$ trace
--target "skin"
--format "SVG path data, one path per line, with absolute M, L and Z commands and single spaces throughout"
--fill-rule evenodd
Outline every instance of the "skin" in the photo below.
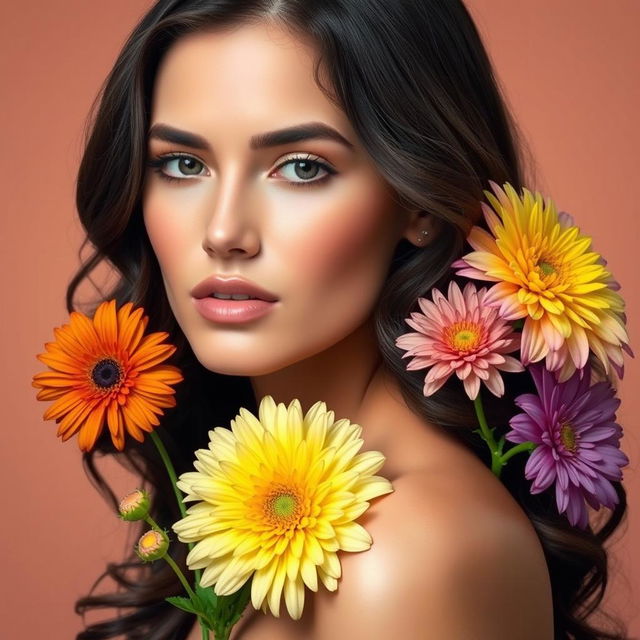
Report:
M 189 165 L 172 158 L 161 170 L 182 180 L 169 182 L 149 168 L 143 196 L 144 224 L 160 265 L 170 305 L 198 360 L 208 369 L 226 374 L 250 376 L 257 399 L 269 394 L 279 403 L 299 398 L 305 411 L 320 398 L 340 417 L 362 425 L 363 450 L 380 450 L 387 458 L 379 473 L 393 481 L 395 492 L 377 499 L 359 520 L 376 541 L 366 553 L 341 553 L 342 575 L 337 592 L 308 592 L 302 620 L 293 622 L 286 615 L 276 618 L 248 610 L 231 637 L 244 639 L 424 637 L 416 629 L 431 629 L 429 637 L 552 639 L 550 593 L 544 558 L 531 524 L 501 484 L 481 462 L 434 425 L 425 422 L 406 406 L 396 382 L 381 369 L 371 316 L 395 247 L 403 237 L 421 248 L 437 237 L 438 226 L 431 217 L 403 207 L 360 143 L 346 115 L 326 97 L 313 80 L 314 47 L 276 26 L 261 24 L 186 36 L 172 46 L 159 68 L 153 95 L 151 125 L 164 124 L 204 137 L 211 149 L 203 150 L 150 137 L 149 158 L 179 152 L 193 159 Z M 247 277 L 275 294 L 280 300 L 268 315 L 245 324 L 225 325 L 205 320 L 194 307 L 189 290 L 212 274 Z M 353 147 L 331 140 L 314 139 L 257 150 L 248 146 L 253 135 L 307 122 L 321 122 L 338 131 Z M 501 635 L 480 602 L 491 603 L 508 599 L 516 612 L 526 605 L 531 613 L 521 624 L 498 615 L 500 629 L 506 623 L 513 635 Z M 283 164 L 293 154 L 310 154 L 337 172 L 322 182 L 326 169 Z M 457 597 L 474 580 L 486 599 Z M 500 568 L 507 548 L 513 550 L 506 564 L 512 573 Z M 425 606 L 425 598 L 436 590 L 440 595 Z M 476 560 L 473 580 L 467 569 Z M 432 568 L 416 575 L 415 566 Z M 201 638 L 196 627 L 189 638 Z M 425 229 L 428 242 L 419 242 Z

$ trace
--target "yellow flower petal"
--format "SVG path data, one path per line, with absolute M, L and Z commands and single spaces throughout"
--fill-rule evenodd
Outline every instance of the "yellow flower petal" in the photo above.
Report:
M 493 192 L 484 190 L 489 205 L 481 203 L 490 234 L 478 227 L 472 227 L 468 240 L 474 250 L 461 258 L 474 269 L 460 269 L 460 275 L 498 281 L 488 292 L 487 303 L 498 305 L 505 318 L 512 319 L 528 316 L 529 335 L 524 345 L 526 355 L 553 358 L 563 375 L 571 375 L 572 365 L 566 358 L 583 362 L 585 340 L 608 370 L 608 360 L 619 357 L 620 346 L 628 344 L 628 335 L 620 316 L 624 311 L 624 301 L 617 291 L 611 288 L 613 280 L 598 254 L 591 250 L 592 239 L 559 215 L 552 200 L 523 188 L 520 195 L 509 182 L 501 187 L 490 180 Z M 546 322 L 544 331 L 531 332 L 534 324 Z M 579 331 L 569 346 L 564 343 L 574 335 L 577 326 Z M 554 342 L 544 347 L 539 341 L 548 339 Z M 549 323 L 553 325 L 554 331 L 549 331 Z
M 345 419 L 336 420 L 323 402 L 317 402 L 304 416 L 299 401 L 294 400 L 286 406 L 267 396 L 260 403 L 257 418 L 242 408 L 229 429 L 218 427 L 209 432 L 210 440 L 208 449 L 196 451 L 195 471 L 181 474 L 177 485 L 188 497 L 200 500 L 173 527 L 180 540 L 197 542 L 186 558 L 189 568 L 204 568 L 203 577 L 218 595 L 231 595 L 252 575 L 251 602 L 253 607 L 279 615 L 282 597 L 290 616 L 297 618 L 302 615 L 305 585 L 315 591 L 321 582 L 334 591 L 341 571 L 336 551 L 361 551 L 372 546 L 371 536 L 355 520 L 370 507 L 369 499 L 394 490 L 388 479 L 373 474 L 383 466 L 385 457 L 378 451 L 359 452 L 362 446 L 362 427 Z
M 285 586 L 285 598 L 287 609 L 292 619 L 296 620 L 301 618 L 304 605 L 305 594 L 304 593 L 304 585 L 301 576 L 299 576 L 294 580 L 287 579 Z

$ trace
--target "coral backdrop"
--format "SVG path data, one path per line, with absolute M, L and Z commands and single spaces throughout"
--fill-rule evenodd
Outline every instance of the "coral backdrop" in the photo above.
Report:
M 1 311 L 3 435 L 0 467 L 3 485 L 2 534 L 2 637 L 13 640 L 36 638 L 69 640 L 84 626 L 73 610 L 74 599 L 87 593 L 107 562 L 122 558 L 128 526 L 114 517 L 85 477 L 75 438 L 63 444 L 55 436 L 55 424 L 40 417 L 49 403 L 36 402 L 30 375 L 44 367 L 34 358 L 53 337 L 53 327 L 65 323 L 64 289 L 76 267 L 82 233 L 74 209 L 74 181 L 80 155 L 84 123 L 89 107 L 129 30 L 151 3 L 147 0 L 111 0 L 107 3 L 66 0 L 62 2 L 37 1 L 26 3 L 5 3 L 0 28 L 1 117 L 4 151 L 0 154 L 3 208 L 0 219 L 3 307 Z M 640 354 L 638 268 L 640 213 L 637 193 L 640 140 L 637 116 L 640 111 L 640 52 L 636 26 L 640 23 L 640 3 L 635 0 L 520 0 L 469 0 L 468 4 L 486 41 L 506 94 L 537 162 L 537 183 L 532 186 L 552 196 L 559 207 L 571 213 L 585 232 L 595 237 L 595 249 L 606 257 L 627 301 L 632 346 Z M 631 541 L 640 539 L 640 479 L 639 364 L 630 360 L 621 386 L 622 406 L 619 417 L 626 431 L 622 446 L 632 462 L 624 471 L 630 506 L 629 520 L 613 543 L 609 608 L 630 623 L 630 635 L 640 635 L 640 554 Z M 98 462 L 121 495 L 131 488 L 131 480 L 116 464 Z M 88 621 L 106 618 L 106 614 L 89 614 Z

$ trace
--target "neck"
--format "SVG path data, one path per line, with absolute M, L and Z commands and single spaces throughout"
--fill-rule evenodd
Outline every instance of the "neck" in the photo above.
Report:
M 379 370 L 381 361 L 372 320 L 369 320 L 350 335 L 326 350 L 275 372 L 251 378 L 252 387 L 258 403 L 265 395 L 271 395 L 276 403 L 282 402 L 286 405 L 296 397 L 300 402 L 304 414 L 317 401 L 325 402 L 328 409 L 334 411 L 336 420 L 346 418 L 355 421 L 372 380 Z

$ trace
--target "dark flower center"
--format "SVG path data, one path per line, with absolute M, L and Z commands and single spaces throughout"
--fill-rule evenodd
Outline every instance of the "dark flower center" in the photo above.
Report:
M 103 389 L 107 389 L 116 385 L 121 380 L 122 371 L 118 362 L 110 358 L 102 359 L 92 368 L 91 377 L 94 383 L 99 387 Z
M 577 442 L 575 433 L 573 429 L 569 423 L 564 423 L 561 427 L 560 432 L 560 436 L 565 449 L 571 452 L 575 452 L 577 449 Z

